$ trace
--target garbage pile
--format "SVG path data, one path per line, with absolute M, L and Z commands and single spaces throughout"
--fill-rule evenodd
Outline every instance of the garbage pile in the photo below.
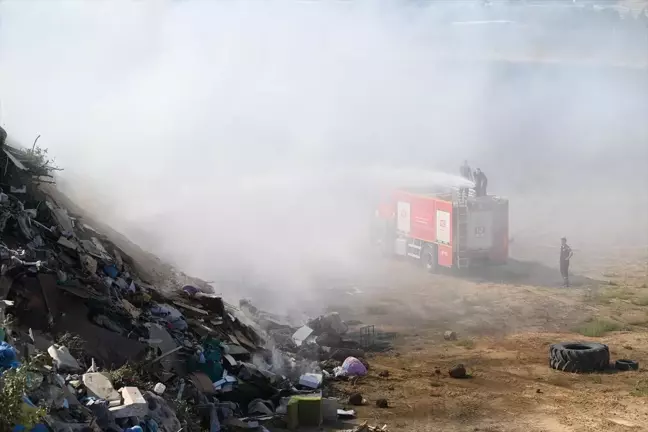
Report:
M 19 431 L 55 431 L 170 432 L 202 430 L 270 430 L 277 425 L 294 429 L 355 417 L 355 411 L 342 409 L 337 399 L 326 397 L 325 381 L 365 375 L 369 366 L 363 358 L 366 350 L 387 348 L 376 342 L 372 327 L 365 327 L 355 336 L 335 312 L 312 320 L 300 328 L 293 328 L 242 299 L 238 308 L 223 301 L 208 284 L 199 281 L 163 291 L 135 273 L 133 260 L 108 239 L 62 207 L 33 182 L 43 174 L 34 172 L 25 161 L 5 147 L 0 162 L 5 166 L 0 193 L 0 429 Z

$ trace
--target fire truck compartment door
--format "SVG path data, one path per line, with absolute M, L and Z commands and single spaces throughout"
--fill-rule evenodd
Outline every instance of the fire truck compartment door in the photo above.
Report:
M 491 248 L 493 244 L 493 215 L 492 211 L 474 211 L 469 214 L 468 222 L 467 245 L 469 250 L 487 250 Z
M 451 233 L 450 229 L 451 223 L 451 213 L 441 210 L 437 210 L 436 217 L 437 224 L 436 229 L 436 236 L 437 242 L 448 245 L 450 245 L 451 241 Z
M 405 233 L 409 234 L 411 230 L 411 208 L 410 203 L 401 201 L 397 201 L 397 230 Z

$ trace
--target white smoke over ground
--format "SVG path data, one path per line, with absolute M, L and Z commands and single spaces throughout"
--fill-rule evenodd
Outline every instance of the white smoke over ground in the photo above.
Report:
M 328 268 L 352 269 L 361 261 L 374 200 L 381 189 L 404 182 L 455 184 L 458 167 L 465 158 L 488 174 L 490 191 L 511 197 L 511 223 L 514 237 L 551 245 L 562 234 L 577 244 L 645 243 L 648 230 L 641 223 L 648 216 L 647 179 L 648 98 L 645 71 L 613 67 L 561 66 L 482 61 L 490 53 L 502 57 L 507 49 L 526 59 L 546 53 L 543 40 L 550 39 L 556 52 L 589 56 L 586 60 L 619 62 L 619 47 L 628 47 L 631 62 L 642 64 L 641 43 L 629 43 L 597 22 L 582 21 L 576 34 L 570 23 L 554 21 L 545 35 L 537 24 L 484 26 L 444 25 L 453 21 L 505 21 L 500 9 L 427 3 L 422 6 L 396 2 L 211 2 L 189 1 L 129 2 L 32 2 L 0 2 L 0 119 L 12 138 L 28 146 L 37 134 L 64 169 L 59 185 L 80 204 L 148 250 L 207 280 L 245 279 L 250 285 L 263 280 L 267 302 L 291 304 L 315 290 L 314 276 Z M 452 55 L 481 61 L 446 61 Z

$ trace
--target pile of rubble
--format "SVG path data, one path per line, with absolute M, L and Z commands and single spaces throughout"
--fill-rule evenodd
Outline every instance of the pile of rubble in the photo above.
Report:
M 4 146 L 0 157 L 3 168 L 0 196 L 0 340 L 0 401 L 18 397 L 19 409 L 13 404 L 0 405 L 0 429 L 20 431 L 153 431 L 170 432 L 204 430 L 214 431 L 243 429 L 266 430 L 281 427 L 296 429 L 355 416 L 353 410 L 344 410 L 336 399 L 327 397 L 325 381 L 367 374 L 368 364 L 363 360 L 365 350 L 386 348 L 377 341 L 372 327 L 352 328 L 335 313 L 317 318 L 299 329 L 286 324 L 279 318 L 263 312 L 244 299 L 237 308 L 224 302 L 207 283 L 200 281 L 161 292 L 153 283 L 135 274 L 133 261 L 125 252 L 43 192 L 36 181 L 44 175 L 31 167 L 24 153 Z M 365 424 L 357 430 L 371 430 Z

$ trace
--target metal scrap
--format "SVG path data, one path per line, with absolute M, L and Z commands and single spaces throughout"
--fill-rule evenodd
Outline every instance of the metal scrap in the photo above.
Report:
M 4 153 L 6 154 L 9 160 L 13 163 L 16 168 L 22 171 L 26 171 L 28 170 L 22 162 L 16 158 L 16 156 L 11 153 L 7 148 L 3 148 Z
M 173 303 L 178 306 L 204 315 L 209 315 L 209 312 L 202 309 L 197 308 L 178 301 L 174 301 Z
M 60 228 L 62 233 L 67 233 L 71 234 L 74 230 L 74 226 L 72 220 L 68 214 L 67 210 L 57 207 L 49 201 L 47 201 L 46 204 L 49 209 L 54 217 Z
M 58 239 L 57 243 L 62 246 L 63 246 L 72 250 L 77 250 L 78 247 L 76 243 L 70 240 L 63 236 L 62 236 Z
M 184 348 L 183 346 L 179 346 L 167 352 L 162 354 L 149 362 L 151 364 L 155 363 L 170 355 L 175 353 L 179 351 Z

